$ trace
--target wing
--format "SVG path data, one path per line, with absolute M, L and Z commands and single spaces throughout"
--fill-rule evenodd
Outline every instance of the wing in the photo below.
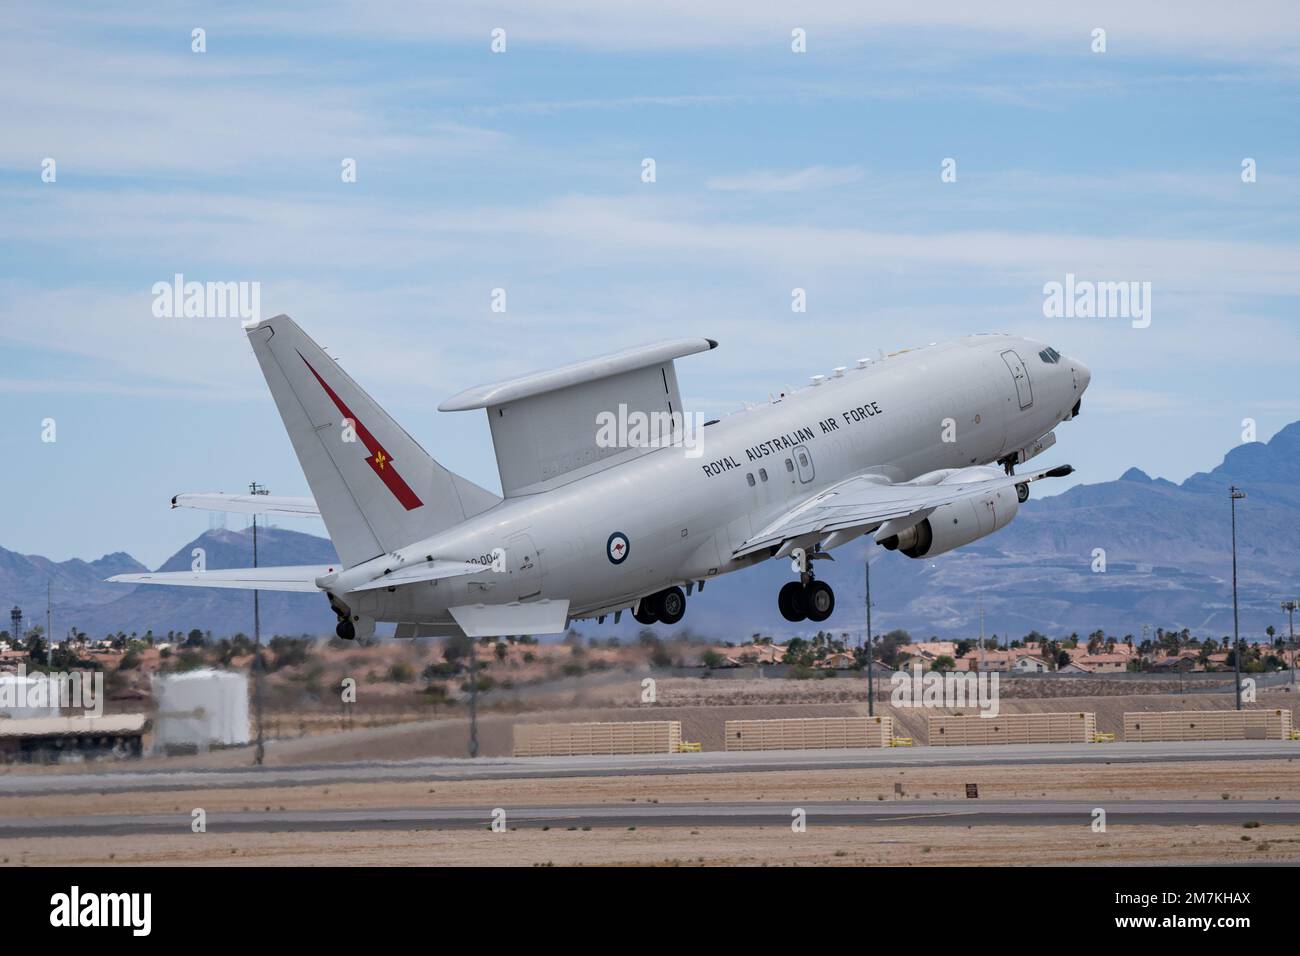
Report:
M 922 520 L 939 507 L 968 498 L 981 496 L 996 490 L 1048 477 L 1062 477 L 1074 471 L 1071 466 L 1066 465 L 1029 473 L 950 483 L 890 483 L 879 475 L 857 475 L 805 500 L 764 527 L 734 551 L 733 557 L 740 558 L 805 536 L 820 535 L 825 536 L 854 529 L 871 530 L 888 522 L 895 523 L 886 531 L 897 532 Z
M 319 511 L 313 498 L 261 495 L 217 493 L 183 493 L 172 497 L 171 502 L 173 508 L 181 507 L 235 513 L 319 517 Z
M 247 569 L 232 569 L 196 571 L 136 573 L 115 575 L 106 580 L 113 583 L 153 584 L 179 586 L 301 592 L 317 592 L 321 590 L 316 584 L 316 579 L 339 570 L 339 566 L 284 566 Z
M 481 637 L 526 634 L 530 635 L 560 633 L 567 629 L 569 601 L 545 599 L 540 601 L 497 605 L 475 605 L 453 606 L 449 610 L 456 622 L 468 637 Z

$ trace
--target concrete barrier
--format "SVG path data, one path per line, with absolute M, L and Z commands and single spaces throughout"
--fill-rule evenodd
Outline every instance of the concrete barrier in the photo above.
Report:
M 681 743 L 681 721 L 629 721 L 620 722 L 558 724 L 516 724 L 513 728 L 513 756 L 556 756 L 676 753 Z
M 1131 742 L 1273 739 L 1278 740 L 1290 739 L 1292 728 L 1292 712 L 1287 709 L 1254 709 L 1252 710 L 1154 712 L 1124 713 L 1124 740 Z
M 1004 714 L 991 718 L 976 716 L 932 716 L 928 718 L 928 745 L 933 746 L 959 746 L 1001 744 L 1065 743 L 1092 743 L 1096 734 L 1096 714 L 1085 712 L 1065 713 L 1044 713 Z
M 725 722 L 725 751 L 737 751 L 872 748 L 890 746 L 893 738 L 893 718 L 885 716 L 866 717 L 787 719 L 730 720 Z

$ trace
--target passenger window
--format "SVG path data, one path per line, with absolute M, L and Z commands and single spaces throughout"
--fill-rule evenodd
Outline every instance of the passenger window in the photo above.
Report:
M 768 479 L 768 475 L 765 468 L 759 468 L 759 476 L 762 481 L 766 482 Z
M 753 487 L 756 483 L 753 473 L 747 473 L 747 482 L 749 486 Z
M 794 464 L 791 458 L 785 459 L 785 464 L 788 472 L 794 472 Z
M 799 455 L 799 461 L 801 466 L 807 467 L 809 463 L 808 458 L 806 454 L 801 452 Z

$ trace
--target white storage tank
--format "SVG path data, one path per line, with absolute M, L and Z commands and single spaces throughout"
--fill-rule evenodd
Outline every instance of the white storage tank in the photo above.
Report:
M 44 674 L 27 675 L 6 673 L 0 675 L 0 719 L 10 718 L 17 719 L 60 717 L 57 695 L 58 687 Z
M 222 671 L 205 668 L 156 678 L 154 688 L 158 708 L 156 728 L 156 745 L 165 749 L 191 749 L 204 750 L 211 746 L 228 746 L 246 744 L 250 741 L 248 675 L 241 672 Z

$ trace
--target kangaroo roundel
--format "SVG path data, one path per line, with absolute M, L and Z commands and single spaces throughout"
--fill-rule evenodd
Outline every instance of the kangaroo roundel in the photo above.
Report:
M 626 560 L 630 549 L 630 543 L 628 537 L 621 532 L 613 532 L 607 542 L 607 555 L 611 563 L 617 565 Z

